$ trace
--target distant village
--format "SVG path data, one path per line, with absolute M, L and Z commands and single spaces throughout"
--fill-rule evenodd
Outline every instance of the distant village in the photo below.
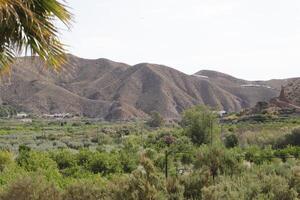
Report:
M 75 117 L 73 116 L 75 115 L 68 113 L 57 113 L 53 114 L 43 114 L 39 117 L 41 117 L 45 119 L 50 119 L 61 120 L 71 118 Z M 21 112 L 16 114 L 15 118 L 18 119 L 23 122 L 31 123 L 32 121 L 32 115 L 24 112 Z

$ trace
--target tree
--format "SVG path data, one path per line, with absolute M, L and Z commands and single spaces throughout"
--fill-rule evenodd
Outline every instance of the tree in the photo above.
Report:
M 0 0 L 0 7 L 0 69 L 2 73 L 7 70 L 17 55 L 23 51 L 30 51 L 31 55 L 37 55 L 50 66 L 57 71 L 66 60 L 64 44 L 62 44 L 58 37 L 58 29 L 55 25 L 55 19 L 59 20 L 69 27 L 72 16 L 64 4 L 61 3 L 56 0 Z
M 147 122 L 150 127 L 161 127 L 163 125 L 164 121 L 164 120 L 160 114 L 157 112 L 155 111 L 151 113 L 150 117 L 151 117 L 148 122 Z
M 217 120 L 216 114 L 207 108 L 203 106 L 197 106 L 186 110 L 183 114 L 181 124 L 184 129 L 184 130 L 188 137 L 190 137 L 193 143 L 198 145 L 211 143 L 213 138 L 213 128 L 216 127 L 217 122 L 216 118 Z

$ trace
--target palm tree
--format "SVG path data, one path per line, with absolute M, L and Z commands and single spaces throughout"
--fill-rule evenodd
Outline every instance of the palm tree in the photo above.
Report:
M 30 52 L 31 55 L 37 55 L 49 66 L 56 71 L 60 69 L 61 65 L 66 62 L 65 49 L 65 45 L 59 40 L 58 33 L 58 29 L 55 23 L 57 19 L 65 24 L 69 29 L 72 17 L 65 4 L 61 3 L 56 0 L 0 0 L 0 72 L 2 72 L 9 68 L 16 56 L 23 52 Z

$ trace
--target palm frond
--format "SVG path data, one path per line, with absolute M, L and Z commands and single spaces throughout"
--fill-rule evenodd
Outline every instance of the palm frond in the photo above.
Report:
M 49 66 L 58 71 L 62 65 L 66 62 L 65 50 L 65 46 L 59 39 L 59 31 L 53 22 L 57 19 L 64 23 L 69 28 L 72 18 L 72 16 L 65 5 L 55 0 L 0 0 L 0 36 L 1 34 L 0 43 L 0 70 L 8 67 L 19 53 L 23 51 L 30 51 L 30 55 L 37 55 Z

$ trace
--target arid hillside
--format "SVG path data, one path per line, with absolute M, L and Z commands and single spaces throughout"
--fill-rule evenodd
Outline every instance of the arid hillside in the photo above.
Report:
M 16 61 L 10 77 L 5 77 L 0 88 L 0 103 L 5 103 L 16 107 L 20 110 L 40 114 L 59 113 L 66 112 L 91 117 L 103 118 L 107 120 L 124 120 L 136 118 L 145 118 L 153 111 L 157 111 L 166 118 L 178 118 L 183 110 L 194 105 L 203 104 L 227 111 L 239 111 L 244 108 L 253 106 L 259 101 L 267 101 L 279 95 L 280 90 L 279 86 L 287 84 L 290 80 L 262 81 L 252 82 L 239 79 L 215 71 L 201 71 L 193 75 L 188 75 L 166 66 L 144 63 L 132 66 L 123 63 L 119 63 L 104 59 L 90 60 L 80 58 L 70 55 L 68 65 L 59 73 L 55 73 L 46 69 L 38 58 L 21 58 Z

